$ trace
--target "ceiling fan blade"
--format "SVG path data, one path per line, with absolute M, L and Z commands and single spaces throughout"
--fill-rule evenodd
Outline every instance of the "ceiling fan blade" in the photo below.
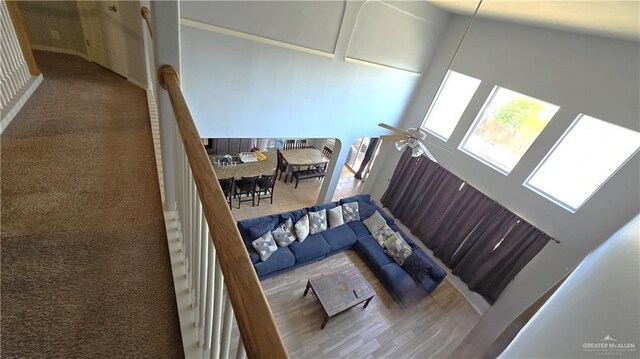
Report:
M 428 158 L 434 162 L 438 162 L 431 152 L 429 151 L 423 142 L 419 141 L 417 142 L 420 147 Z
M 388 125 L 384 123 L 379 123 L 378 126 L 402 135 L 410 136 L 410 134 L 409 133 L 405 131 L 392 126 Z
M 383 141 L 393 141 L 406 140 L 408 136 L 399 134 L 395 134 L 393 135 L 382 135 L 378 137 Z

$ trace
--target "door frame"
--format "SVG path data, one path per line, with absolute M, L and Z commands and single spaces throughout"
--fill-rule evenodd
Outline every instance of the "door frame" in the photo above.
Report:
M 93 46 L 88 46 L 88 41 L 93 39 L 93 34 L 91 28 L 92 22 L 88 6 L 88 2 L 79 0 L 76 1 L 80 16 L 81 24 L 85 41 L 84 44 L 89 61 L 96 63 L 96 55 Z M 124 64 L 124 74 L 117 74 L 129 79 L 129 73 L 128 56 L 126 54 Z M 119 12 L 119 24 L 123 27 L 123 31 L 125 30 L 122 21 L 121 15 Z M 123 37 L 125 51 L 127 45 L 127 41 L 126 37 Z M 118 8 L 122 9 L 120 1 L 116 1 Z M 100 2 L 100 0 L 95 0 L 93 1 Z M 110 71 L 114 70 L 109 69 Z

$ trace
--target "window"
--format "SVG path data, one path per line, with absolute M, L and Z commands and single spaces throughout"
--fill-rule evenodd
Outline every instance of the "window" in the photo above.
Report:
M 525 182 L 525 186 L 553 201 L 572 212 L 574 212 L 590 197 L 637 151 L 640 144 L 640 133 L 585 115 L 581 114 L 574 122 Z
M 446 75 L 444 80 L 436 95 L 435 99 L 422 124 L 422 128 L 446 141 L 448 140 L 467 106 L 477 89 L 481 81 L 475 78 L 456 72 L 449 70 Z
M 460 149 L 506 175 L 512 170 L 560 107 L 507 89 L 496 86 L 489 97 L 461 144 Z

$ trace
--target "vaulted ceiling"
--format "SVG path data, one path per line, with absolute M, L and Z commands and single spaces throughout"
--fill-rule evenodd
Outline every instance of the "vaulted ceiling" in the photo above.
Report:
M 640 41 L 640 1 L 632 0 L 622 1 L 610 0 L 580 1 L 508 0 L 483 0 L 477 16 L 571 31 L 625 39 L 629 40 Z M 472 14 L 478 4 L 478 0 L 429 0 L 430 3 L 453 13 L 468 15 Z

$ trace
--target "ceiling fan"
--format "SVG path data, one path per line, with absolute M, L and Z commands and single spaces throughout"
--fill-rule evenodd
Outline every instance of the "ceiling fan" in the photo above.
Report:
M 412 157 L 418 157 L 424 154 L 432 161 L 437 162 L 435 156 L 431 153 L 427 147 L 427 145 L 435 147 L 446 152 L 451 153 L 450 151 L 432 143 L 426 140 L 426 133 L 416 128 L 410 128 L 407 130 L 402 130 L 384 123 L 378 123 L 380 127 L 384 128 L 396 133 L 393 135 L 384 135 L 380 136 L 381 140 L 395 141 L 395 147 L 400 151 L 404 150 L 407 147 L 411 148 L 412 152 L 411 153 Z

